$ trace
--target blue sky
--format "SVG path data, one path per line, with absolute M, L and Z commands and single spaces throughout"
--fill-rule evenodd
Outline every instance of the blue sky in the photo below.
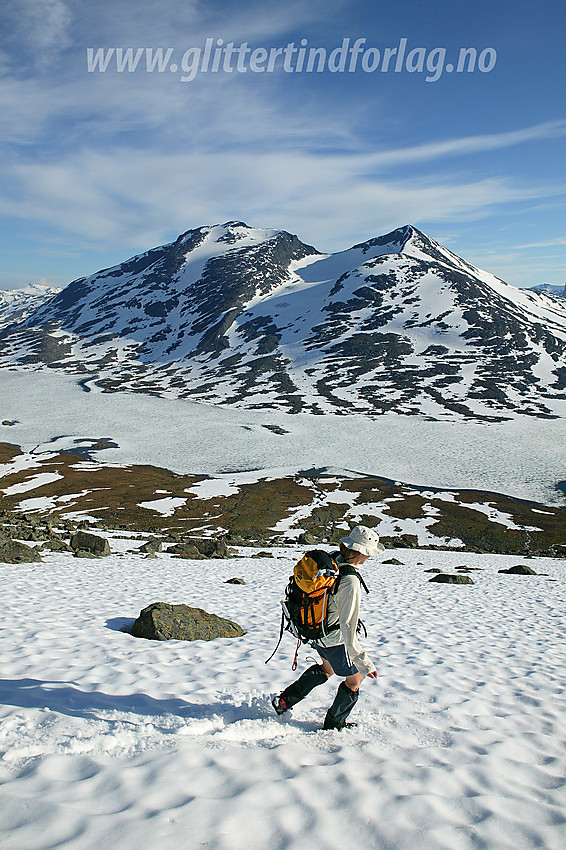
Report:
M 2 155 L 0 169 L 0 289 L 41 281 L 60 285 L 116 263 L 194 227 L 238 218 L 253 226 L 285 228 L 320 250 L 334 251 L 411 222 L 468 260 L 519 286 L 566 282 L 566 90 L 565 79 L 566 3 L 517 0 L 353 1 L 349 0 L 239 0 L 4 0 L 0 12 L 0 112 Z M 376 71 L 364 70 L 360 53 L 355 71 L 297 71 L 293 53 L 286 72 L 282 55 L 271 71 L 199 71 L 190 82 L 171 69 L 189 48 L 204 48 L 207 38 L 255 50 L 301 46 L 331 50 L 362 38 L 367 68 L 380 50 Z M 170 64 L 162 73 L 145 71 L 145 52 L 135 72 L 117 72 L 115 54 L 104 73 L 87 70 L 87 48 L 173 48 Z M 484 70 L 447 72 L 448 63 L 457 66 L 460 48 L 473 47 L 483 56 Z M 401 38 L 407 39 L 404 60 L 395 72 Z M 397 49 L 386 72 L 383 68 L 385 49 Z

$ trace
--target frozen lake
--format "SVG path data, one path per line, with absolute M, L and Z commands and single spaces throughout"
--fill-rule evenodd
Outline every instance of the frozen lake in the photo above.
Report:
M 151 464 L 178 472 L 215 475 L 252 470 L 276 474 L 320 467 L 357 471 L 418 485 L 489 490 L 549 504 L 566 504 L 565 494 L 556 487 L 566 476 L 566 428 L 564 419 L 546 420 L 524 417 L 503 423 L 443 422 L 392 414 L 379 417 L 291 414 L 267 410 L 252 411 L 130 393 L 104 393 L 82 389 L 78 378 L 51 371 L 0 371 L 0 420 L 18 420 L 14 426 L 0 426 L 0 440 L 38 451 L 71 448 L 76 440 L 105 437 L 119 446 L 106 449 L 97 456 L 105 462 Z

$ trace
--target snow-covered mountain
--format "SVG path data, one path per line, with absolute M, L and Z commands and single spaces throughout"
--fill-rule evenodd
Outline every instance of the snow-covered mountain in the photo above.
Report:
M 538 284 L 538 285 L 531 287 L 530 291 L 538 292 L 542 292 L 548 294 L 554 295 L 562 298 L 566 298 L 566 284 L 562 285 L 542 284 Z
M 75 281 L 28 316 L 5 329 L 0 338 L 2 364 L 48 365 L 69 370 L 107 390 L 126 389 L 255 408 L 276 407 L 293 412 L 386 412 L 493 419 L 520 413 L 542 416 L 555 415 L 563 403 L 566 384 L 566 303 L 550 295 L 515 288 L 471 265 L 410 225 L 334 254 L 323 254 L 285 231 L 253 229 L 239 221 L 187 231 L 174 242 L 143 253 L 115 267 Z
M 53 297 L 60 292 L 60 288 L 39 284 L 30 284 L 19 289 L 0 291 L 0 329 L 15 322 L 21 321 L 26 318 L 33 312 L 45 301 Z

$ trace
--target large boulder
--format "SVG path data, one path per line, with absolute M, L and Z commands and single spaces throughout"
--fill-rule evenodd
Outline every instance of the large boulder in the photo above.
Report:
M 456 575 L 440 573 L 429 579 L 429 582 L 445 583 L 456 584 L 474 584 L 473 580 L 469 576 L 461 574 Z
M 305 531 L 300 534 L 298 538 L 297 542 L 302 545 L 314 545 L 319 544 L 320 540 L 318 536 L 309 531 Z
M 237 623 L 217 616 L 199 608 L 195 608 L 182 604 L 172 604 L 161 602 L 155 602 L 142 610 L 133 625 L 131 632 L 132 636 L 155 640 L 211 640 L 217 638 L 227 638 L 243 636 L 244 631 Z
M 71 546 L 61 539 L 56 536 L 52 535 L 48 541 L 44 544 L 42 548 L 47 549 L 54 552 L 73 552 Z
M 152 554 L 162 551 L 162 544 L 161 540 L 151 535 L 148 540 L 137 550 L 141 553 Z
M 404 533 L 394 536 L 380 536 L 380 542 L 384 545 L 386 549 L 391 548 L 418 548 L 418 536 L 413 534 Z
M 525 565 L 516 565 L 506 569 L 502 569 L 497 572 L 501 573 L 517 575 L 537 575 L 537 573 L 531 568 Z
M 3 538 L 3 542 L 0 543 L 0 562 L 7 563 L 23 563 L 40 562 L 42 558 L 36 547 L 31 547 L 17 541 Z
M 203 559 L 207 559 L 207 556 L 198 550 L 196 546 L 188 544 L 176 544 L 172 546 L 168 546 L 166 552 L 176 558 L 196 560 Z
M 207 558 L 225 558 L 231 555 L 225 540 L 213 538 L 188 538 L 182 543 L 176 544 L 167 548 L 167 552 L 182 558 L 194 559 Z
M 76 556 L 81 557 L 101 557 L 111 555 L 110 547 L 107 539 L 84 531 L 77 531 L 71 538 L 70 544 Z

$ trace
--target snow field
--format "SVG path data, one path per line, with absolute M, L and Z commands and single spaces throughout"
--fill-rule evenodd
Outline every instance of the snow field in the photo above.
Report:
M 378 848 L 382 850 L 563 849 L 566 832 L 566 741 L 564 561 L 531 558 L 537 577 L 499 575 L 496 571 L 521 561 L 516 557 L 410 550 L 388 550 L 404 567 L 368 562 L 363 571 L 372 592 L 361 604 L 369 636 L 365 642 L 380 678 L 364 682 L 353 716 L 359 727 L 343 733 L 319 731 L 339 680 L 318 688 L 289 714 L 277 719 L 269 698 L 292 680 L 293 639 L 286 635 L 274 660 L 264 665 L 278 637 L 279 599 L 300 548 L 274 549 L 275 558 L 186 561 L 162 555 L 151 561 L 125 551 L 133 541 L 111 539 L 114 555 L 100 560 L 77 560 L 66 554 L 45 554 L 43 564 L 2 565 L 4 608 L 1 630 L 0 823 L 3 850 L 138 848 L 142 841 L 156 849 L 205 847 L 220 850 L 281 850 Z M 186 602 L 238 621 L 247 631 L 243 638 L 205 642 L 148 642 L 121 631 L 150 601 Z M 471 573 L 474 586 L 429 585 L 425 569 L 434 566 L 449 571 L 462 564 L 483 569 Z M 305 647 L 299 655 L 299 673 L 315 653 Z M 235 574 L 245 579 L 245 586 L 223 584 Z
M 564 496 L 555 485 L 565 477 L 564 420 L 541 420 L 525 417 L 499 424 L 481 424 L 473 422 L 427 422 L 421 417 L 390 414 L 381 417 L 289 414 L 268 410 L 242 410 L 133 393 L 85 393 L 71 376 L 53 372 L 0 370 L 0 393 L 3 419 L 17 420 L 17 425 L 0 427 L 0 438 L 37 454 L 72 449 L 79 442 L 105 437 L 120 446 L 97 453 L 102 462 L 150 464 L 184 474 L 217 476 L 237 483 L 306 469 L 330 467 L 345 475 L 347 471 L 384 477 L 409 484 L 437 488 L 486 490 L 549 504 L 564 505 Z M 273 433 L 264 425 L 277 425 L 287 433 Z

